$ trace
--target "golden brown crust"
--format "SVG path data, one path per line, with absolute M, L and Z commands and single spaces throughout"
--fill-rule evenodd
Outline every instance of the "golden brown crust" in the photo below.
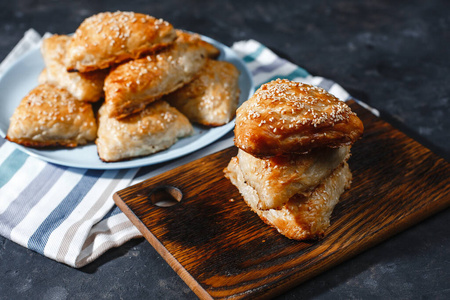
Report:
M 104 69 L 127 60 L 136 59 L 144 54 L 155 51 L 164 47 L 173 42 L 176 38 L 176 32 L 172 25 L 165 21 L 143 14 L 131 12 L 124 12 L 118 11 L 113 13 L 109 12 L 99 13 L 84 20 L 76 31 L 68 47 L 67 52 L 66 67 L 68 71 L 88 72 L 100 69 Z
M 239 76 L 239 71 L 234 65 L 228 62 L 221 61 L 217 61 L 209 59 L 204 67 L 193 81 L 163 98 L 182 113 L 187 116 L 189 120 L 206 126 L 221 126 L 231 121 L 235 115 L 239 100 L 240 91 L 238 82 Z
M 205 50 L 196 43 L 177 39 L 177 41 L 169 48 L 156 54 L 149 55 L 149 56 L 122 64 L 113 69 L 106 78 L 104 87 L 105 93 L 105 100 L 109 105 L 110 110 L 109 117 L 121 118 L 140 111 L 148 104 L 159 99 L 163 96 L 172 92 L 194 79 L 196 75 L 206 62 L 206 57 Z
M 296 154 L 281 156 L 277 156 L 266 158 L 257 158 L 240 149 L 237 155 L 239 162 L 239 167 L 242 172 L 245 182 L 255 190 L 258 195 L 259 201 L 257 205 L 259 209 L 274 209 L 282 207 L 290 198 L 296 194 L 300 194 L 308 196 L 314 188 L 328 176 L 344 161 L 348 159 L 350 155 L 350 146 L 344 146 L 337 149 L 327 148 L 314 150 L 310 153 L 306 154 Z
M 187 118 L 166 102 L 162 101 L 156 101 L 148 106 L 140 112 L 119 120 L 114 118 L 110 118 L 107 113 L 108 109 L 107 104 L 103 104 L 99 111 L 99 122 L 98 137 L 96 141 L 99 156 L 102 160 L 107 162 L 118 161 L 151 154 L 168 148 L 174 144 L 178 139 L 189 135 L 193 133 L 193 128 Z
M 246 183 L 239 166 L 238 157 L 233 157 L 224 172 L 226 176 L 239 190 L 245 201 L 254 212 L 267 224 L 273 227 L 286 237 L 297 240 L 315 239 L 322 238 L 330 224 L 330 216 L 341 195 L 345 189 L 348 189 L 351 183 L 352 176 L 347 163 L 345 162 L 338 167 L 315 188 L 310 195 L 306 197 L 299 194 L 291 198 L 284 206 L 279 209 L 274 209 L 262 210 L 258 208 L 259 199 L 258 194 L 253 188 Z
M 249 100 L 245 102 L 236 112 L 235 145 L 254 156 L 265 156 L 280 155 L 286 153 L 302 153 L 318 147 L 338 147 L 352 144 L 362 135 L 363 125 L 361 121 L 346 104 L 324 90 L 310 85 L 278 79 L 261 86 Z
M 177 33 L 177 39 L 185 41 L 185 42 L 196 43 L 202 48 L 206 51 L 206 54 L 208 58 L 214 59 L 218 58 L 220 54 L 220 50 L 213 45 L 201 39 L 200 35 L 195 33 L 192 33 L 177 29 L 176 31 Z
M 71 72 L 67 72 L 65 65 L 66 49 L 71 38 L 66 35 L 54 35 L 43 40 L 41 50 L 46 68 L 39 77 L 39 83 L 50 83 L 66 89 L 76 98 L 81 101 L 94 102 L 98 101 L 103 95 L 103 87 L 105 78 L 107 74 L 107 70 L 100 70 L 87 73 Z
M 57 146 L 74 147 L 85 144 L 96 139 L 97 126 L 91 104 L 76 100 L 67 90 L 48 84 L 41 84 L 34 89 L 25 97 L 24 97 L 12 116 L 10 122 L 6 138 L 10 141 L 26 146 L 37 147 Z

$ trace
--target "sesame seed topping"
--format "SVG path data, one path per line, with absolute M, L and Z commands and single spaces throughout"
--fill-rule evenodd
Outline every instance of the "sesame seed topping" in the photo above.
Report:
M 275 133 L 279 131 L 288 130 L 295 130 L 301 127 L 308 125 L 316 127 L 337 123 L 348 119 L 351 114 L 353 114 L 348 106 L 331 94 L 321 88 L 303 83 L 280 79 L 278 79 L 263 85 L 257 90 L 252 98 L 248 101 L 244 115 L 240 114 L 239 119 L 242 124 L 249 120 L 257 120 L 259 127 L 266 125 L 270 131 Z

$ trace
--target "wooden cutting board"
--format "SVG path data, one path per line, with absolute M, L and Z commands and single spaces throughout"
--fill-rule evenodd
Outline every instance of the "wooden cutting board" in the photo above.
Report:
M 450 164 L 420 144 L 352 101 L 351 107 L 363 121 L 365 128 L 364 137 L 354 144 L 349 162 L 353 175 L 352 188 L 343 194 L 333 213 L 330 227 L 324 239 L 317 241 L 300 242 L 287 239 L 265 224 L 248 208 L 237 190 L 223 175 L 223 170 L 238 150 L 232 147 L 192 162 L 117 192 L 113 197 L 116 203 L 160 254 L 198 296 L 203 299 L 240 298 L 267 298 L 277 295 L 387 239 L 450 205 Z M 177 197 L 179 193 L 164 186 L 177 187 L 182 194 L 182 200 L 171 207 L 161 207 L 152 203 L 163 189 Z

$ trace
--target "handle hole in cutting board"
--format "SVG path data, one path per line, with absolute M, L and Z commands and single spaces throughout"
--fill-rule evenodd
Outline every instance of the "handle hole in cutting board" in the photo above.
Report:
M 150 200 L 152 204 L 157 206 L 160 207 L 169 207 L 173 206 L 181 201 L 183 196 L 181 190 L 176 187 L 168 185 L 163 185 L 165 186 L 160 186 L 155 188 L 150 192 L 149 197 Z

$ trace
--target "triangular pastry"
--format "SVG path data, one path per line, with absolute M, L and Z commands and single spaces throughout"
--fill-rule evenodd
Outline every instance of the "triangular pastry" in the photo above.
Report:
M 223 61 L 217 61 L 209 59 L 206 64 L 195 79 L 189 83 L 172 93 L 163 98 L 189 118 L 190 122 L 195 122 L 207 126 L 221 126 L 231 121 L 235 115 L 239 100 L 240 91 L 238 82 L 239 76 L 239 71 L 233 64 Z
M 335 149 L 330 148 L 316 149 L 306 154 L 277 156 L 265 158 L 258 158 L 251 155 L 240 149 L 237 155 L 239 161 L 239 165 L 246 183 L 254 189 L 258 195 L 259 200 L 258 204 L 258 208 L 263 209 L 278 208 L 284 205 L 290 198 L 296 194 L 300 194 L 308 196 L 314 188 L 334 171 L 342 162 L 347 160 L 350 155 L 350 146 L 345 146 Z
M 76 98 L 81 101 L 94 102 L 98 101 L 103 95 L 103 87 L 105 78 L 107 74 L 107 70 L 102 70 L 85 73 L 73 72 L 67 72 L 65 65 L 66 48 L 71 38 L 66 35 L 54 35 L 44 39 L 41 47 L 41 51 L 45 65 L 45 69 L 39 77 L 39 83 L 50 83 L 66 89 Z
M 235 145 L 250 154 L 261 157 L 266 156 L 280 155 L 286 153 L 303 153 L 319 147 L 339 147 L 343 145 L 349 145 L 359 139 L 363 131 L 363 125 L 360 119 L 353 113 L 348 105 L 323 89 L 315 86 L 287 80 L 277 79 L 261 86 L 252 97 L 241 105 L 236 114 Z
M 66 67 L 68 71 L 89 72 L 95 70 L 108 68 L 116 64 L 132 59 L 136 59 L 147 53 L 155 51 L 164 47 L 173 42 L 177 37 L 176 32 L 172 25 L 166 21 L 147 15 L 138 13 L 117 11 L 113 13 L 109 12 L 104 12 L 97 14 L 85 19 L 76 30 L 68 46 L 66 62 Z
M 165 101 L 156 101 L 148 106 L 143 110 L 137 113 L 122 119 L 118 119 L 109 117 L 107 103 L 103 104 L 99 110 L 99 122 L 98 137 L 96 141 L 99 156 L 103 161 L 108 162 L 118 161 L 151 154 L 168 148 L 174 144 L 178 139 L 193 134 L 193 128 L 188 119 Z
M 28 93 L 22 100 L 10 119 L 10 125 L 8 129 L 6 139 L 13 142 L 27 146 L 36 147 L 61 146 L 70 147 L 74 147 L 85 144 L 96 139 L 97 125 L 91 104 L 76 99 L 66 90 L 50 84 L 41 84 Z
M 110 109 L 109 114 L 110 117 L 121 118 L 140 111 L 148 104 L 159 99 L 163 96 L 172 92 L 194 79 L 196 75 L 206 62 L 206 50 L 200 46 L 197 42 L 179 38 L 171 47 L 159 52 L 140 59 L 130 61 L 113 68 L 106 78 L 104 87 L 105 95 L 105 100 L 109 105 Z
M 344 162 L 322 181 L 317 186 L 308 196 L 298 194 L 292 197 L 280 208 L 263 210 L 257 207 L 260 200 L 258 193 L 245 180 L 239 166 L 238 158 L 233 157 L 225 171 L 225 175 L 239 190 L 248 206 L 267 224 L 272 226 L 285 236 L 291 239 L 301 240 L 310 239 L 315 239 L 323 237 L 330 224 L 330 217 L 334 208 L 338 202 L 341 195 L 350 185 L 352 176 L 347 163 Z

